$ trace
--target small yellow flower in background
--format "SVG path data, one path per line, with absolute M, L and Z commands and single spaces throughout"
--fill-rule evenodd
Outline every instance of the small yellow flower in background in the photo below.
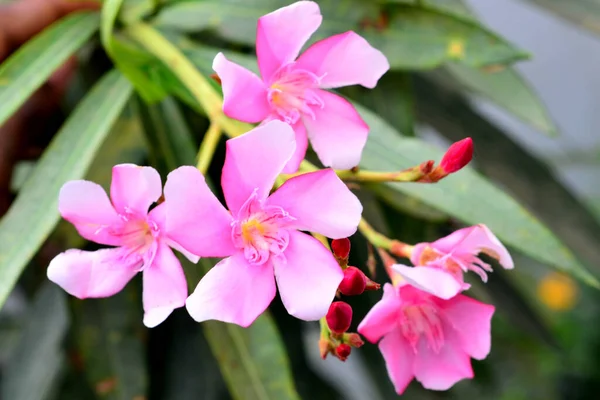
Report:
M 561 273 L 553 272 L 546 275 L 539 283 L 537 289 L 538 298 L 549 308 L 555 311 L 564 311 L 572 309 L 577 301 L 578 293 L 578 288 L 576 283 L 568 276 Z

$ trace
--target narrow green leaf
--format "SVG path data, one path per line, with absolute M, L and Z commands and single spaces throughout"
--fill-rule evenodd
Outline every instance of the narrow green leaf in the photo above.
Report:
M 593 0 L 527 0 L 552 12 L 581 27 L 595 33 L 600 34 L 600 2 Z
M 69 319 L 64 292 L 51 282 L 46 282 L 37 294 L 26 316 L 26 324 L 19 340 L 12 352 L 3 371 L 1 390 L 1 398 L 13 400 L 41 400 L 50 399 L 59 382 L 65 359 L 62 348 L 62 344 L 69 325 Z
M 488 72 L 484 70 L 471 68 L 458 64 L 448 64 L 446 67 L 454 79 L 465 88 L 483 96 L 541 132 L 553 136 L 557 136 L 557 129 L 540 98 L 517 71 L 511 68 L 496 72 Z
M 83 364 L 84 372 L 88 382 L 94 389 L 98 397 L 102 399 L 119 400 L 128 400 L 145 398 L 148 384 L 147 379 L 147 367 L 144 344 L 142 340 L 141 315 L 141 298 L 135 285 L 128 285 L 123 291 L 109 298 L 103 299 L 90 299 L 83 301 L 73 298 L 72 305 L 74 317 L 74 340 Z
M 202 323 L 204 334 L 218 363 L 222 374 L 234 399 L 241 400 L 299 400 L 290 371 L 289 362 L 279 332 L 270 314 L 267 310 L 249 328 L 242 328 L 236 325 L 213 321 L 207 321 Z M 202 259 L 197 267 L 201 267 L 206 274 L 215 264 L 207 259 Z
M 353 30 L 365 37 L 372 45 L 385 53 L 394 69 L 427 69 L 434 68 L 447 61 L 455 61 L 474 67 L 512 63 L 529 56 L 497 35 L 471 19 L 439 8 L 419 6 L 412 4 L 391 4 L 383 10 L 385 23 L 381 26 L 377 19 L 382 17 L 376 2 L 360 2 L 352 0 L 326 1 L 320 3 L 324 22 L 313 38 L 318 39 L 349 30 Z M 211 29 L 225 39 L 249 45 L 255 45 L 256 23 L 259 17 L 287 4 L 287 1 L 267 0 L 255 0 L 242 3 L 234 0 L 208 0 L 206 1 L 177 3 L 166 8 L 155 18 L 154 23 L 159 27 L 185 31 L 196 31 Z
M 99 18 L 97 13 L 79 13 L 67 17 L 57 22 L 29 41 L 18 50 L 0 66 L 0 126 L 27 100 L 30 95 L 44 83 L 56 69 L 62 65 L 73 53 L 85 43 L 98 28 L 99 24 Z
M 131 84 L 117 71 L 111 71 L 102 78 L 78 106 L 58 133 L 37 164 L 36 168 L 24 185 L 14 203 L 0 222 L 0 307 L 4 303 L 26 264 L 35 253 L 59 220 L 57 197 L 61 186 L 69 180 L 82 178 L 115 120 L 122 110 L 132 91 Z

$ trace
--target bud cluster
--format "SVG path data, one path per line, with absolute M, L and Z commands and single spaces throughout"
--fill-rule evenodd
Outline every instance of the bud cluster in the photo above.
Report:
M 342 361 L 346 360 L 350 354 L 353 347 L 357 348 L 365 344 L 358 333 L 348 333 L 352 320 L 352 308 L 348 303 L 341 301 L 333 301 L 325 318 L 326 325 L 322 325 L 321 337 L 319 343 L 320 354 L 323 359 L 330 353 Z M 332 241 L 331 246 L 335 258 L 344 271 L 344 277 L 338 288 L 338 297 L 341 295 L 350 296 L 362 294 L 366 290 L 376 290 L 380 289 L 380 285 L 367 277 L 361 270 L 356 267 L 348 265 L 350 250 L 351 247 L 349 239 L 345 238 Z

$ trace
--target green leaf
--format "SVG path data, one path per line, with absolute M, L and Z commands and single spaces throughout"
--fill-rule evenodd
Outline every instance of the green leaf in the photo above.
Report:
M 57 207 L 59 190 L 64 183 L 69 180 L 82 178 L 115 120 L 122 110 L 132 91 L 131 84 L 117 71 L 111 71 L 100 80 L 78 106 L 58 133 L 37 164 L 36 168 L 24 185 L 14 203 L 0 222 L 0 307 L 4 303 L 26 264 L 35 253 L 59 220 Z
M 29 41 L 21 47 L 0 66 L 0 126 L 24 103 L 30 95 L 44 83 L 58 67 L 62 65 L 72 54 L 86 42 L 99 27 L 99 19 L 97 13 L 79 13 L 67 17 L 57 22 Z
M 236 325 L 213 321 L 206 321 L 202 323 L 204 334 L 218 363 L 222 374 L 234 399 L 241 400 L 287 400 L 300 399 L 295 389 L 286 353 L 277 328 L 269 312 L 265 311 L 249 328 L 242 328 Z M 207 259 L 201 259 L 199 265 L 206 274 L 215 264 Z
M 388 58 L 392 68 L 403 69 L 431 69 L 451 60 L 475 67 L 481 67 L 489 65 L 508 64 L 528 57 L 528 55 L 471 19 L 442 9 L 408 4 L 394 4 L 380 11 L 375 2 L 344 1 L 322 1 L 320 5 L 323 16 L 323 24 L 315 36 L 315 40 L 352 29 L 365 37 L 373 46 L 381 50 Z M 256 23 L 259 17 L 287 4 L 287 1 L 262 0 L 247 1 L 242 4 L 234 0 L 208 1 L 177 3 L 164 9 L 153 21 L 158 27 L 186 31 L 198 31 L 209 28 L 225 39 L 249 45 L 255 45 Z M 387 22 L 379 26 L 382 14 Z
M 128 285 L 123 291 L 109 298 L 103 299 L 90 299 L 83 301 L 75 299 L 71 302 L 74 316 L 74 338 L 75 344 L 82 361 L 85 375 L 87 380 L 94 389 L 99 398 L 115 400 L 130 400 L 138 398 L 145 398 L 148 384 L 147 379 L 147 364 L 145 358 L 145 348 L 142 339 L 143 329 L 141 325 L 141 297 L 134 285 Z
M 51 282 L 46 282 L 37 294 L 26 316 L 26 324 L 19 340 L 9 357 L 3 370 L 1 390 L 1 398 L 15 400 L 37 400 L 52 399 L 52 394 L 57 387 L 58 381 L 62 373 L 65 357 L 63 353 L 62 346 L 69 324 L 69 317 L 64 292 Z
M 600 225 L 584 204 L 562 185 L 550 168 L 511 139 L 509 135 L 473 110 L 465 98 L 449 89 L 420 78 L 415 80 L 417 108 L 419 112 L 419 118 L 453 141 L 463 139 L 466 131 L 473 138 L 476 145 L 477 164 L 485 174 L 501 184 L 546 223 L 558 237 L 572 249 L 584 263 L 595 271 L 600 271 L 600 250 L 596 238 L 600 237 Z M 527 254 L 546 263 L 551 254 Z M 564 259 L 557 259 L 557 263 L 563 263 Z
M 515 69 L 508 69 L 497 72 L 488 72 L 484 70 L 471 68 L 458 64 L 448 64 L 446 67 L 454 79 L 465 88 L 483 96 L 538 130 L 552 136 L 557 136 L 557 129 L 540 98 Z
M 595 33 L 600 34 L 600 2 L 593 0 L 571 0 L 567 1 L 563 0 L 527 0 L 545 9 L 546 9 L 585 29 L 587 29 Z

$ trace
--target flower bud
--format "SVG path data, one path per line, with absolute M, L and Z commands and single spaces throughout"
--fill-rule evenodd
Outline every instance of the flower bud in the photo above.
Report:
M 346 361 L 346 360 L 351 353 L 352 348 L 349 345 L 342 343 L 335 349 L 335 355 L 342 361 Z
M 467 138 L 460 141 L 456 142 L 450 146 L 440 162 L 440 166 L 446 174 L 453 173 L 461 169 L 471 161 L 473 154 L 473 143 L 471 138 Z
M 326 358 L 328 354 L 331 350 L 331 344 L 329 340 L 327 339 L 321 338 L 318 343 L 320 355 L 323 360 L 326 359 Z
M 326 317 L 327 324 L 329 328 L 332 332 L 337 334 L 341 334 L 348 330 L 350 326 L 352 319 L 352 308 L 347 303 L 340 301 L 336 301 L 331 304 Z
M 357 348 L 358 348 L 364 345 L 364 342 L 358 333 L 345 333 L 343 336 L 343 342 L 346 343 L 352 347 Z
M 375 282 L 368 278 L 367 279 L 366 285 L 365 287 L 365 291 L 373 291 L 378 290 L 382 287 L 381 286 L 379 283 Z
M 358 295 L 363 293 L 366 287 L 367 279 L 364 273 L 356 267 L 351 266 L 344 270 L 344 277 L 338 288 L 342 294 L 349 296 L 354 295 Z
M 334 239 L 331 243 L 331 248 L 336 259 L 341 260 L 348 260 L 348 256 L 350 255 L 350 241 L 347 237 L 343 239 Z

